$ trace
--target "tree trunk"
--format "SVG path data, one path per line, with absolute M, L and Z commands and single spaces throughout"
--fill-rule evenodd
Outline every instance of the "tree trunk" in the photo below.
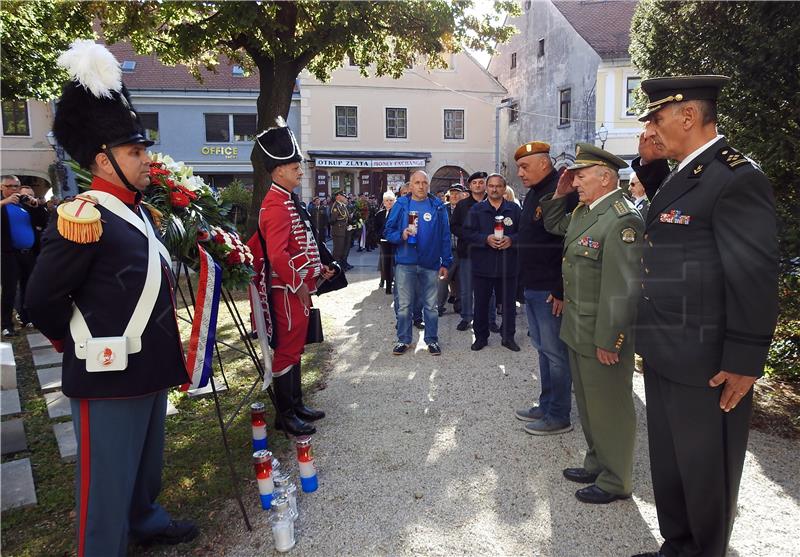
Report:
M 259 69 L 260 89 L 257 105 L 257 126 L 259 133 L 267 128 L 275 126 L 275 119 L 280 116 L 287 120 L 296 79 L 299 74 L 293 61 L 288 59 L 276 61 L 264 58 L 258 59 L 254 59 Z M 254 171 L 254 185 L 252 201 L 248 217 L 246 231 L 247 238 L 255 232 L 258 225 L 258 215 L 264 197 L 271 182 L 271 178 L 264 165 L 263 152 L 256 141 L 251 154 L 251 161 Z M 300 135 L 300 130 L 292 130 L 296 136 Z

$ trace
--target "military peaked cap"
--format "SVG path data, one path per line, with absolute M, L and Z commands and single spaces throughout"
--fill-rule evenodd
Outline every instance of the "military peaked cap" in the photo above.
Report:
M 639 117 L 639 121 L 646 121 L 654 113 L 670 102 L 679 102 L 691 100 L 716 100 L 722 87 L 730 81 L 730 77 L 719 75 L 697 75 L 693 76 L 658 77 L 641 81 L 642 90 L 647 94 L 649 102 L 644 113 Z
M 627 168 L 628 164 L 620 158 L 600 148 L 588 143 L 576 143 L 576 158 L 573 164 L 567 170 L 576 170 L 593 166 L 605 166 L 617 172 L 623 168 Z

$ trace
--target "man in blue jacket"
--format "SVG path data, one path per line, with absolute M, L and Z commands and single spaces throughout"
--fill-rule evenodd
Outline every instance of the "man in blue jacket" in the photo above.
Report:
M 397 296 L 397 330 L 398 340 L 393 350 L 394 355 L 403 355 L 411 344 L 412 322 L 412 310 L 418 300 L 422 301 L 425 326 L 424 339 L 430 353 L 437 356 L 442 353 L 438 341 L 438 322 L 437 299 L 438 281 L 447 279 L 447 269 L 452 263 L 448 210 L 441 201 L 429 193 L 429 180 L 425 171 L 417 171 L 410 178 L 410 195 L 400 197 L 392 208 L 385 226 L 385 236 L 388 241 L 397 245 L 396 256 L 395 285 Z M 417 212 L 416 224 L 409 223 L 409 212 Z
M 507 183 L 501 174 L 490 174 L 487 180 L 487 199 L 476 204 L 470 209 L 465 228 L 465 239 L 470 243 L 472 262 L 472 277 L 475 303 L 474 308 L 473 329 L 476 339 L 470 348 L 476 352 L 488 345 L 490 299 L 493 293 L 504 309 L 501 330 L 503 346 L 515 352 L 521 350 L 514 340 L 516 312 L 516 289 L 518 270 L 516 239 L 521 218 L 521 209 L 517 204 L 504 199 Z

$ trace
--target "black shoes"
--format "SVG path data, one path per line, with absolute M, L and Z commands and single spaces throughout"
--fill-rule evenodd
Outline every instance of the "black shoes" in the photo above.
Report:
M 466 320 L 461 320 L 458 324 L 456 328 L 459 331 L 465 331 L 469 329 L 471 325 L 471 322 Z
M 628 499 L 629 496 L 618 495 L 609 493 L 595 485 L 591 485 L 577 491 L 575 495 L 578 500 L 585 503 L 594 504 L 608 504 L 617 500 Z
M 316 432 L 316 428 L 312 425 L 299 418 L 293 409 L 282 412 L 276 416 L 274 427 L 275 430 L 280 431 L 286 431 L 292 435 L 297 436 L 311 435 Z
M 446 313 L 447 309 L 445 306 L 438 308 L 438 316 L 440 317 L 444 315 Z
M 398 356 L 398 355 L 402 355 L 406 352 L 408 348 L 408 344 L 397 342 L 399 343 L 396 343 L 393 349 L 392 354 Z
M 503 346 L 510 350 L 515 352 L 519 352 L 521 349 L 513 339 L 502 340 L 501 345 Z
M 301 419 L 307 421 L 316 421 L 322 419 L 326 415 L 324 411 L 318 410 L 308 407 L 304 404 L 300 403 L 302 404 L 295 406 L 294 410 L 296 415 Z
M 477 339 L 472 343 L 471 348 L 471 350 L 475 351 L 479 351 L 488 345 L 488 341 L 485 339 Z
M 153 536 L 140 540 L 138 543 L 143 546 L 162 545 L 174 545 L 191 541 L 199 535 L 199 531 L 194 523 L 188 520 L 171 520 L 167 527 L 161 532 Z
M 418 328 L 416 329 L 424 330 L 425 326 L 424 327 L 424 322 L 421 320 L 414 320 L 413 323 L 414 327 Z
M 391 285 L 386 287 L 385 292 L 387 294 L 392 294 L 392 287 Z
M 567 468 L 563 470 L 564 477 L 569 480 L 574 482 L 588 484 L 593 484 L 599 475 L 591 473 L 581 467 L 582 468 Z
M 440 347 L 438 343 L 434 342 L 428 345 L 428 350 L 431 355 L 435 356 L 439 356 L 442 352 Z
M 489 330 L 493 333 L 499 333 L 502 331 L 501 330 L 500 326 L 495 323 L 490 323 L 489 328 Z

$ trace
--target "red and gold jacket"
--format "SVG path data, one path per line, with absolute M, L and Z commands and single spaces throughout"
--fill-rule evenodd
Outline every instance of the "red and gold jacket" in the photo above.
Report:
M 296 292 L 302 283 L 306 284 L 310 293 L 315 293 L 317 278 L 321 275 L 322 269 L 318 248 L 309 223 L 306 223 L 297 210 L 290 191 L 273 182 L 262 203 L 259 218 L 259 229 L 266 242 L 268 260 L 271 268 L 271 288 L 287 288 L 292 292 Z

